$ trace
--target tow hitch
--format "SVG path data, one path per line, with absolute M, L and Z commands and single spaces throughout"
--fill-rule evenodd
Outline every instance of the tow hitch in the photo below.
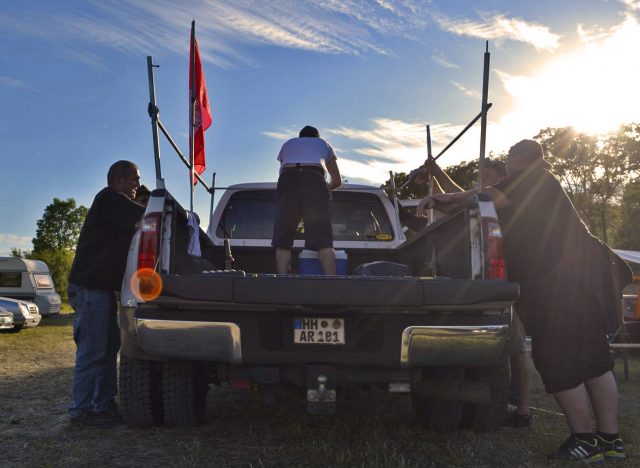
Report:
M 307 392 L 307 409 L 309 414 L 335 414 L 336 411 L 335 368 L 328 366 L 309 366 L 307 374 L 308 389 Z

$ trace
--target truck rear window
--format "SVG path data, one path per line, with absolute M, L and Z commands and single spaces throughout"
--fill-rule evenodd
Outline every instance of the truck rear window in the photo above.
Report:
M 331 210 L 334 241 L 393 241 L 393 233 L 392 224 L 380 199 L 374 194 L 362 192 L 344 192 L 338 191 L 332 193 Z M 229 200 L 216 231 L 216 236 L 222 238 L 226 236 L 233 239 L 271 239 L 273 234 L 273 227 L 276 209 L 276 195 L 274 190 L 249 190 L 234 193 Z M 296 239 L 304 239 L 304 227 L 301 223 Z

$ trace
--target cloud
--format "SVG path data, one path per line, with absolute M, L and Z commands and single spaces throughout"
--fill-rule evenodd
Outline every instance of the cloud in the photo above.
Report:
M 457 89 L 467 96 L 473 98 L 481 98 L 481 93 L 480 93 L 476 90 L 470 89 L 459 83 L 455 81 L 451 81 L 451 84 Z
M 13 234 L 0 233 L 0 256 L 9 256 L 13 247 L 24 250 L 32 250 L 32 237 L 21 236 Z
M 483 21 L 474 21 L 466 19 L 454 20 L 441 15 L 435 15 L 434 19 L 442 29 L 457 35 L 475 37 L 490 40 L 513 40 L 528 43 L 538 50 L 554 50 L 558 48 L 560 36 L 551 32 L 546 26 L 528 22 L 521 19 L 512 19 L 500 14 L 483 14 Z
M 381 54 L 392 53 L 381 45 L 381 37 L 391 36 L 414 39 L 415 32 L 427 27 L 426 15 L 414 0 L 375 0 L 355 2 L 347 0 L 317 0 L 313 1 L 281 0 L 266 2 L 258 0 L 209 0 L 186 2 L 175 2 L 171 0 L 156 0 L 152 2 L 140 2 L 136 0 L 124 0 L 117 2 L 86 1 L 84 9 L 44 7 L 37 16 L 26 12 L 11 13 L 0 19 L 0 25 L 3 29 L 49 41 L 71 51 L 66 55 L 93 66 L 103 66 L 97 53 L 88 51 L 98 46 L 113 49 L 125 54 L 148 54 L 151 49 L 158 55 L 165 52 L 183 54 L 188 50 L 189 29 L 192 18 L 197 19 L 199 45 L 203 61 L 225 68 L 256 63 L 243 50 L 247 45 L 265 45 L 304 50 L 320 53 L 358 55 L 371 52 Z
M 614 130 L 624 123 L 637 121 L 640 104 L 640 90 L 637 84 L 640 80 L 640 56 L 637 52 L 637 45 L 640 41 L 640 22 L 634 17 L 628 14 L 623 22 L 612 28 L 598 40 L 594 40 L 569 52 L 558 55 L 529 76 L 518 76 L 498 71 L 498 76 L 513 102 L 511 110 L 502 117 L 503 128 L 514 136 L 523 133 L 515 128 L 524 124 L 533 131 L 546 127 L 572 126 L 581 131 L 598 134 Z
M 24 89 L 32 89 L 28 84 L 20 80 L 5 76 L 0 76 L 0 87 L 7 87 L 17 89 L 21 88 Z
M 457 69 L 461 68 L 457 65 L 451 62 L 446 58 L 444 56 L 442 53 L 440 53 L 432 55 L 432 60 L 433 60 L 438 64 L 445 68 L 450 69 Z
M 626 5 L 629 9 L 634 10 L 640 10 L 640 0 L 618 0 L 622 3 Z

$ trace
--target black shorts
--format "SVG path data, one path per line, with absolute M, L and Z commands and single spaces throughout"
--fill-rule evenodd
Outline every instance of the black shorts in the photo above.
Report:
M 331 198 L 330 192 L 321 170 L 284 170 L 279 177 L 277 188 L 277 204 L 272 245 L 276 247 L 290 249 L 293 245 L 294 239 L 300 219 L 304 221 L 305 241 L 305 249 L 316 250 L 333 247 L 333 241 L 330 209 L 329 202 Z
M 532 358 L 548 393 L 554 393 L 574 388 L 584 382 L 602 375 L 613 368 L 614 364 L 609 348 L 606 332 L 604 307 L 615 307 L 615 304 L 607 304 L 592 291 L 581 288 L 561 288 L 554 294 L 548 294 L 546 304 L 539 303 L 537 309 L 527 309 L 525 324 L 532 322 L 535 330 L 532 334 Z

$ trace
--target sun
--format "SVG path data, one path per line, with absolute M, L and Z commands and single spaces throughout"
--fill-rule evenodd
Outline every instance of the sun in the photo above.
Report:
M 583 45 L 548 62 L 529 77 L 503 77 L 505 88 L 514 98 L 514 108 L 510 118 L 523 119 L 539 128 L 572 126 L 579 132 L 599 135 L 618 129 L 621 124 L 640 121 L 640 55 L 637 51 L 637 46 L 640 42 L 640 26 L 635 18 L 629 17 L 606 37 Z

